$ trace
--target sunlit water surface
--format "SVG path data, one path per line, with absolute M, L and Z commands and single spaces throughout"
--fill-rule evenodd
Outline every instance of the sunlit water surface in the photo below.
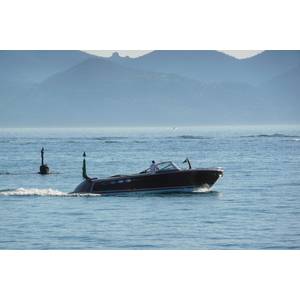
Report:
M 148 249 L 153 250 L 172 249 L 300 249 L 300 128 L 296 126 L 258 127 L 144 128 L 43 129 L 0 129 L 0 249 Z M 195 193 L 137 194 L 122 196 L 108 196 L 69 194 L 82 180 L 82 153 L 86 151 L 87 172 L 90 177 L 105 177 L 117 174 L 136 173 L 148 168 L 152 160 L 160 161 L 173 160 L 180 168 L 187 168 L 182 163 L 187 156 L 194 167 L 224 167 L 224 174 L 210 190 L 201 190 Z M 45 162 L 54 173 L 49 175 L 38 174 L 41 161 L 40 150 L 45 147 Z

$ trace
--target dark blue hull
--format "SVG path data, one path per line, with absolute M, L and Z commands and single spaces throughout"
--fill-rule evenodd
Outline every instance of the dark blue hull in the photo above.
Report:
M 175 170 L 152 173 L 147 173 L 128 175 L 118 175 L 105 179 L 88 179 L 78 185 L 74 191 L 74 193 L 84 193 L 107 194 L 146 192 L 160 192 L 193 190 L 205 187 L 210 188 L 223 174 L 223 169 L 185 169 L 183 170 Z

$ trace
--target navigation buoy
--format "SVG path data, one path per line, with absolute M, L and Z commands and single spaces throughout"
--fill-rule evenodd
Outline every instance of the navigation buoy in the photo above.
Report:
M 42 165 L 40 166 L 40 170 L 39 174 L 51 174 L 52 172 L 49 167 L 48 165 L 44 164 L 44 149 L 43 147 L 41 151 L 41 155 Z

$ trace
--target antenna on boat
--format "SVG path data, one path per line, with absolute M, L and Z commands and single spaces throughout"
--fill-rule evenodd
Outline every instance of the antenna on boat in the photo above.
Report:
M 189 165 L 189 169 L 192 169 L 191 164 L 188 158 L 186 157 L 185 161 L 182 163 L 186 163 L 186 161 Z
M 88 177 L 86 173 L 86 160 L 85 159 L 86 155 L 84 151 L 83 155 L 84 159 L 83 160 L 82 175 L 82 178 L 83 176 L 86 180 Z

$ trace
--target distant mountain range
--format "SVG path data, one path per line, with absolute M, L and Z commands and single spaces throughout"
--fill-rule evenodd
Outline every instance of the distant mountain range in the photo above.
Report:
M 23 51 L 16 51 L 2 50 L 0 53 L 0 79 L 4 79 L 16 81 L 40 82 L 57 73 L 62 72 L 89 58 L 91 56 L 85 52 L 77 51 L 37 51 L 33 50 Z
M 0 51 L 0 127 L 6 127 L 119 126 L 174 126 L 207 125 L 270 124 L 300 124 L 300 51 L 266 51 L 253 57 L 240 60 L 217 51 L 187 51 L 171 50 L 169 51 L 154 51 L 139 58 L 120 57 L 117 53 L 109 58 L 102 58 L 79 51 Z
M 183 50 L 179 51 L 169 50 L 170 51 L 163 50 L 151 52 L 143 56 L 135 58 L 125 57 L 121 57 L 116 53 L 109 58 L 104 58 L 110 61 L 116 63 L 129 67 L 145 71 L 150 71 L 158 73 L 176 74 L 201 81 L 218 82 L 223 81 L 242 82 L 254 85 L 263 83 L 297 66 L 300 62 L 300 51 L 265 51 L 255 56 L 245 59 L 237 59 L 233 57 L 217 51 L 201 50 L 202 51 L 192 50 Z

